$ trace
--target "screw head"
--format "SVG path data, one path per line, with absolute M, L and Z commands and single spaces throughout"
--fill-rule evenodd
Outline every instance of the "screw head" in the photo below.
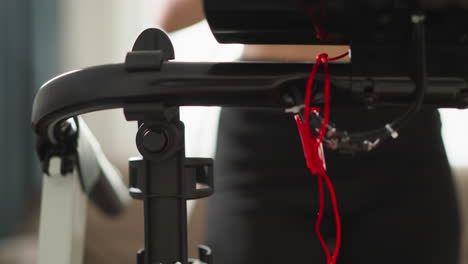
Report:
M 152 153 L 159 153 L 163 151 L 166 147 L 168 142 L 167 134 L 162 130 L 154 130 L 146 129 L 143 135 L 143 139 L 142 144 L 144 148 L 148 151 Z

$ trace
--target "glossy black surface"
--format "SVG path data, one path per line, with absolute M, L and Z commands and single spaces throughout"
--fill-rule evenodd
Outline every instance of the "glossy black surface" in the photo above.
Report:
M 407 1 L 395 0 L 253 0 L 205 0 L 205 13 L 210 26 L 215 37 L 221 43 L 270 44 L 314 44 L 323 43 L 316 38 L 316 25 L 320 24 L 334 41 L 327 41 L 326 44 L 344 44 L 367 43 L 385 44 L 407 42 L 409 37 L 410 21 L 410 15 L 416 10 L 424 10 L 428 17 L 428 33 L 431 44 L 441 43 L 462 44 L 468 44 L 468 0 L 412 0 Z
M 38 92 L 34 101 L 32 117 L 32 124 L 37 134 L 54 141 L 54 126 L 61 120 L 84 113 L 99 110 L 124 107 L 130 104 L 153 103 L 163 103 L 167 106 L 201 105 L 208 106 L 244 106 L 267 107 L 290 107 L 283 96 L 292 88 L 304 89 L 311 67 L 309 63 L 250 63 L 246 62 L 228 63 L 198 63 L 164 62 L 160 71 L 126 72 L 124 64 L 102 65 L 64 74 L 46 83 Z M 330 68 L 332 76 L 333 101 L 335 106 L 344 105 L 348 106 L 362 104 L 365 100 L 366 93 L 376 93 L 378 103 L 407 104 L 411 102 L 414 83 L 407 75 L 385 75 L 390 77 L 369 75 L 349 77 L 350 64 L 335 64 Z M 431 75 L 439 77 L 430 80 L 425 103 L 440 107 L 465 107 L 467 103 L 468 87 L 466 75 L 458 73 L 450 75 Z M 321 75 L 317 75 L 317 84 L 320 85 Z

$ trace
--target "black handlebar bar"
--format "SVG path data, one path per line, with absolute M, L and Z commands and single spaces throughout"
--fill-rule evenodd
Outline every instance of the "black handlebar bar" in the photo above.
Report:
M 294 105 L 286 98 L 291 89 L 304 87 L 311 67 L 309 63 L 253 63 L 245 62 L 223 63 L 198 63 L 164 62 L 159 70 L 128 71 L 125 64 L 104 65 L 71 72 L 60 76 L 48 82 L 39 90 L 33 105 L 32 124 L 39 137 L 46 138 L 53 144 L 56 140 L 53 128 L 61 121 L 73 116 L 93 111 L 115 108 L 121 108 L 128 104 L 149 103 L 162 103 L 168 106 L 228 106 L 273 107 L 287 108 Z M 373 77 L 369 76 L 349 77 L 349 64 L 338 64 L 331 66 L 332 76 L 333 102 L 335 106 L 344 105 L 349 106 L 366 103 L 368 98 L 373 98 L 373 104 L 408 104 L 412 102 L 415 87 L 413 81 L 408 77 Z M 430 78 L 425 103 L 436 107 L 463 108 L 468 107 L 468 80 L 455 77 Z

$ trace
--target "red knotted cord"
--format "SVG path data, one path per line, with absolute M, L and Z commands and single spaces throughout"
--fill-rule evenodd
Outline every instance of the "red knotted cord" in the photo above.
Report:
M 333 185 L 326 172 L 326 164 L 323 149 L 323 140 L 326 134 L 330 115 L 330 76 L 327 62 L 341 59 L 349 55 L 349 51 L 339 56 L 331 58 L 326 54 L 318 54 L 307 82 L 305 98 L 304 120 L 301 119 L 300 115 L 295 116 L 296 123 L 298 128 L 302 143 L 307 166 L 312 174 L 317 175 L 318 190 L 319 198 L 319 208 L 315 228 L 317 236 L 326 256 L 327 264 L 335 264 L 340 250 L 342 232 L 338 206 L 336 196 Z M 318 5 L 307 6 L 303 0 L 296 0 L 311 18 L 316 33 L 315 37 L 322 41 L 327 41 L 336 44 L 340 44 L 329 36 L 325 26 L 327 22 L 327 4 L 326 0 L 320 0 Z M 323 65 L 324 77 L 324 100 L 323 119 L 320 129 L 313 132 L 318 132 L 318 136 L 312 133 L 310 127 L 310 114 L 319 115 L 321 109 L 318 107 L 311 107 L 312 91 L 316 73 L 320 65 Z M 336 237 L 333 255 L 330 255 L 330 251 L 327 246 L 320 229 L 324 213 L 324 198 L 323 181 L 325 183 L 330 195 L 334 214 L 336 230 Z
M 305 99 L 304 120 L 302 121 L 300 115 L 296 115 L 295 118 L 300 135 L 307 165 L 312 174 L 317 174 L 319 198 L 319 209 L 315 228 L 319 241 L 323 248 L 328 264 L 335 264 L 339 253 L 341 242 L 341 224 L 336 196 L 333 185 L 326 172 L 326 164 L 323 149 L 323 140 L 325 136 L 329 120 L 330 112 L 330 78 L 328 66 L 328 62 L 340 59 L 349 55 L 349 52 L 330 59 L 327 54 L 321 54 L 317 56 L 316 62 L 313 67 L 307 83 Z M 311 107 L 312 90 L 317 70 L 320 65 L 323 65 L 324 73 L 324 96 L 325 100 L 323 112 L 323 120 L 317 137 L 312 133 L 310 127 L 310 115 L 313 114 L 319 115 L 321 109 L 316 107 Z M 336 231 L 336 239 L 332 257 L 320 230 L 320 226 L 323 218 L 324 208 L 324 199 L 323 182 L 324 180 L 330 195 L 335 219 Z

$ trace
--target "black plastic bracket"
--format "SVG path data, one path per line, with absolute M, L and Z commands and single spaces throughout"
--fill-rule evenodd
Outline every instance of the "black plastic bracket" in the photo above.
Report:
M 214 190 L 213 175 L 213 159 L 209 158 L 186 158 L 185 161 L 186 190 L 185 197 L 188 200 L 205 198 L 213 194 Z
M 126 70 L 130 72 L 143 71 L 156 71 L 160 70 L 163 62 L 163 52 L 158 50 L 159 51 L 135 51 L 127 53 L 125 61 L 125 66 Z
M 161 69 L 163 62 L 171 60 L 175 58 L 173 45 L 166 33 L 159 29 L 151 28 L 142 32 L 137 39 L 133 47 L 132 52 L 127 53 L 125 61 L 125 69 L 130 72 L 143 71 L 157 71 Z
M 213 192 L 213 160 L 209 158 L 185 158 L 184 171 L 184 193 L 179 194 L 167 193 L 163 191 L 153 192 L 150 194 L 144 192 L 148 188 L 146 178 L 148 173 L 147 168 L 148 163 L 143 159 L 134 159 L 130 160 L 130 177 L 129 190 L 131 195 L 134 199 L 143 200 L 146 196 L 155 197 L 163 197 L 181 198 L 185 200 L 201 199 L 210 196 Z
M 47 175 L 49 175 L 49 170 L 50 160 L 53 156 L 57 156 L 61 158 L 61 174 L 64 175 L 68 173 L 71 173 L 78 162 L 78 142 L 79 130 L 77 118 L 73 118 L 61 122 L 54 131 L 55 136 L 59 139 L 59 143 L 54 144 L 44 138 L 37 137 L 36 148 L 38 152 L 42 170 Z

